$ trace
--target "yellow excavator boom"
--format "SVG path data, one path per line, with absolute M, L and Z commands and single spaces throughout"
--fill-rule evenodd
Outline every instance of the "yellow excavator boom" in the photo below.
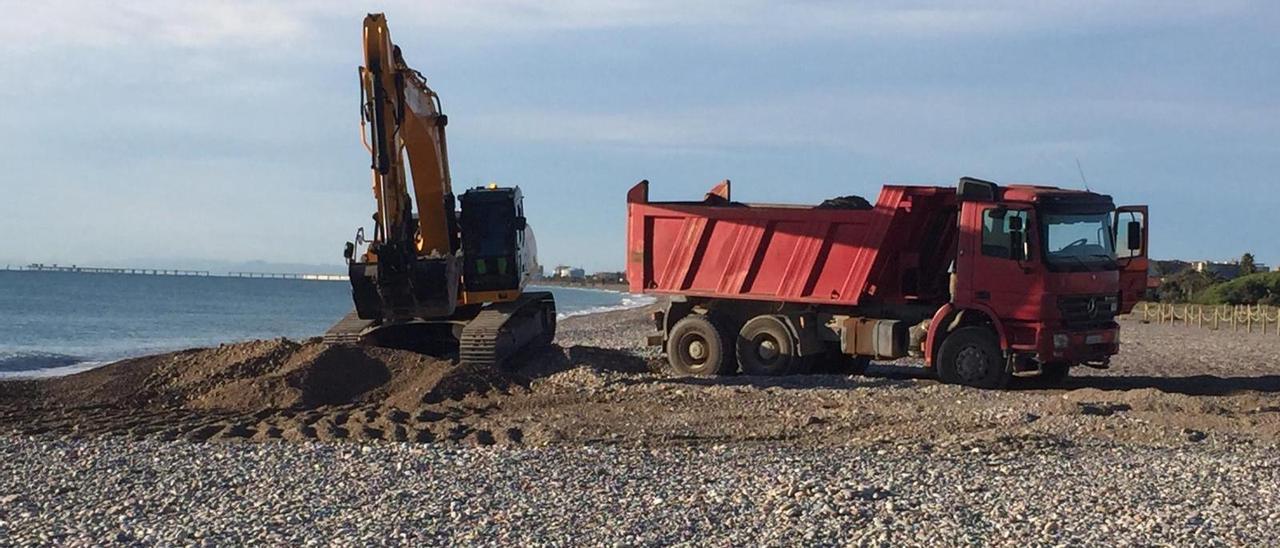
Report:
M 427 85 L 424 76 L 406 65 L 398 47 L 393 44 L 384 14 L 369 14 L 364 21 L 364 65 L 361 69 L 361 82 L 365 103 L 362 127 L 367 119 L 372 126 L 368 145 L 373 155 L 373 190 L 378 206 L 378 221 L 385 235 L 395 228 L 411 222 L 404 161 L 408 155 L 414 198 L 419 207 L 415 248 L 422 255 L 442 255 L 456 252 L 450 238 L 450 229 L 447 220 L 453 206 L 445 137 L 447 118 L 441 111 L 438 96 Z

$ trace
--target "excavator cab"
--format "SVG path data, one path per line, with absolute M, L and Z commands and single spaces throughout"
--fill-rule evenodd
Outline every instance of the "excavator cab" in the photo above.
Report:
M 463 277 L 466 292 L 504 291 L 518 289 L 522 281 L 524 269 L 521 252 L 526 224 L 523 214 L 522 197 L 519 188 L 501 188 L 491 186 L 470 189 L 461 196 L 462 210 L 460 220 L 461 230 L 468 236 L 462 241 Z

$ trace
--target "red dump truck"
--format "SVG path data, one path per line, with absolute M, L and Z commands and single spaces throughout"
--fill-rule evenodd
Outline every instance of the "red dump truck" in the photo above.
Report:
M 1044 186 L 1004 185 L 963 177 L 956 186 L 884 186 L 875 205 L 852 195 L 813 206 L 738 203 L 731 198 L 729 181 L 718 184 L 699 202 L 650 202 L 646 180 L 628 191 L 627 272 L 631 291 L 668 296 L 666 307 L 653 315 L 657 331 L 648 343 L 664 346 L 670 365 L 679 372 L 696 375 L 734 374 L 775 375 L 806 373 L 821 365 L 860 373 L 871 360 L 917 356 L 945 382 L 992 388 L 1004 387 L 1014 376 L 1039 376 L 1053 383 L 1064 379 L 1073 365 L 1105 367 L 1119 348 L 1117 315 L 1129 312 L 1147 287 L 1147 207 L 1116 207 L 1109 195 Z

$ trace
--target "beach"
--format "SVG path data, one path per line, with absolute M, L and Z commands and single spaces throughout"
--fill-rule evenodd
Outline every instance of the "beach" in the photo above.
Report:
M 668 374 L 656 349 L 642 345 L 650 311 L 643 308 L 566 318 L 554 349 L 523 358 L 511 371 L 473 372 L 431 358 L 344 349 L 389 369 L 386 379 L 333 404 L 248 369 L 253 359 L 197 366 L 198 350 L 152 360 L 150 374 L 127 382 L 134 390 L 102 390 L 120 364 L 83 374 L 101 376 L 0 384 L 3 467 L 6 489 L 5 533 L 15 539 L 61 543 L 117 537 L 132 542 L 462 542 L 487 544 L 666 543 L 685 541 L 774 544 L 841 539 L 870 544 L 1139 542 L 1261 544 L 1276 543 L 1280 383 L 1276 337 L 1123 322 L 1124 349 L 1110 371 L 1083 370 L 1062 389 L 1025 384 L 1003 392 L 939 384 L 912 362 L 874 364 L 865 376 L 687 378 Z M 265 341 L 255 349 L 226 345 L 221 354 L 272 355 L 287 369 L 318 349 L 307 342 Z M 155 388 L 166 363 L 183 363 L 186 380 Z M 227 366 L 241 377 L 207 378 Z M 131 495 L 116 501 L 121 485 Z

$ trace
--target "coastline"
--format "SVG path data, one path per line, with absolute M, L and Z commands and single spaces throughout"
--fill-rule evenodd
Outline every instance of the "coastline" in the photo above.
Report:
M 62 353 L 28 349 L 0 350 L 0 383 L 56 378 L 74 375 L 124 361 L 145 358 L 158 355 L 249 343 L 260 340 L 274 340 L 282 337 L 261 337 L 231 338 L 216 342 L 183 346 L 145 347 L 136 348 L 130 352 L 96 353 L 80 354 Z M 547 284 L 537 283 L 529 286 L 550 289 L 559 289 L 605 293 L 618 296 L 616 303 L 591 306 L 557 314 L 559 320 L 624 311 L 647 306 L 657 301 L 653 296 L 630 294 L 624 284 Z M 309 340 L 313 336 L 283 337 L 299 341 Z M 16 363 L 22 360 L 31 360 L 43 362 L 38 365 Z
M 561 287 L 575 289 L 596 290 L 623 293 L 631 293 L 629 285 L 625 283 L 600 283 L 567 281 L 550 278 L 545 278 L 540 280 L 530 282 L 529 285 L 533 286 L 552 287 Z

